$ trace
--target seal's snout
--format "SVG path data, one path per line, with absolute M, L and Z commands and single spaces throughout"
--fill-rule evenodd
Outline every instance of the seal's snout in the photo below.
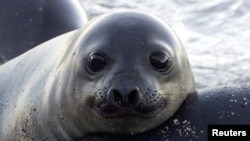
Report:
M 108 99 L 111 104 L 117 107 L 125 106 L 126 107 L 133 107 L 137 106 L 140 102 L 140 92 L 138 87 L 129 86 L 125 86 L 121 88 L 113 88 L 109 91 L 108 95 Z

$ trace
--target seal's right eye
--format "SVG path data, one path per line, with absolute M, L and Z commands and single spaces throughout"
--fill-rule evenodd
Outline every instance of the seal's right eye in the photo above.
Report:
M 103 69 L 104 67 L 107 63 L 105 56 L 99 53 L 95 53 L 91 55 L 90 55 L 88 59 L 88 63 L 89 69 L 93 72 L 97 72 Z
M 169 58 L 170 59 L 168 55 L 166 53 L 162 52 L 156 52 L 152 53 L 149 59 L 150 60 L 150 64 L 152 65 L 154 69 L 160 72 L 164 72 L 168 70 L 169 66 L 169 60 L 170 62 Z

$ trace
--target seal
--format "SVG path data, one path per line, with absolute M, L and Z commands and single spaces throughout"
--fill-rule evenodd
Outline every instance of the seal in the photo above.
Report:
M 87 23 L 87 17 L 85 12 L 78 0 L 35 0 L 11 1 L 7 1 L 1 0 L 0 3 L 1 7 L 0 20 L 0 64 L 1 64 L 12 58 L 13 58 L 38 45 L 52 38 L 64 33 L 80 28 Z
M 203 141 L 208 140 L 208 135 L 212 136 L 212 132 L 208 130 L 208 125 L 250 125 L 250 113 L 249 115 L 250 108 L 249 104 L 250 100 L 250 84 L 242 84 L 238 86 L 220 86 L 208 88 L 200 89 L 195 94 L 189 95 L 182 105 L 178 110 L 171 118 L 161 125 L 154 129 L 147 132 L 141 134 L 129 135 L 96 134 L 86 137 L 81 141 L 110 141 L 108 140 L 117 141 L 128 141 L 126 140 L 133 141 L 143 140 L 152 141 L 167 141 L 165 140 L 178 141 L 182 140 Z M 230 127 L 233 128 L 233 126 Z
M 121 11 L 106 14 L 95 19 L 86 26 L 81 29 L 60 36 L 51 40 L 0 66 L 0 95 L 1 99 L 0 120 L 0 135 L 1 140 L 34 140 L 38 139 L 47 140 L 78 140 L 89 134 L 98 133 L 107 133 L 134 134 L 143 132 L 153 128 L 161 124 L 172 116 L 178 109 L 188 95 L 194 93 L 196 90 L 193 76 L 186 53 L 180 41 L 177 36 L 169 26 L 159 19 L 147 13 L 135 11 Z

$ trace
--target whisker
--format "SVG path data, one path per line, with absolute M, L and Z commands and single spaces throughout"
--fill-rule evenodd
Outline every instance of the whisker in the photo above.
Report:
M 90 87 L 96 89 L 94 90 L 98 90 L 98 88 L 97 87 L 93 85 L 94 86 L 90 85 L 87 85 Z
M 85 90 L 82 92 L 86 93 L 84 92 L 91 94 L 96 94 L 96 92 L 94 91 L 87 91 Z
M 163 90 L 168 88 L 170 87 L 164 87 L 157 89 L 158 90 Z

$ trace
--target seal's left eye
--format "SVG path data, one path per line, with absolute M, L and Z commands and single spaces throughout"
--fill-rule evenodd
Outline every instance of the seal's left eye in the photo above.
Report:
M 91 55 L 90 55 L 88 59 L 88 61 L 89 69 L 94 72 L 98 72 L 99 71 L 105 66 L 107 62 L 106 63 L 106 58 L 104 57 L 105 56 L 99 53 L 95 53 Z
M 169 65 L 169 58 L 167 54 L 163 52 L 155 52 L 151 54 L 149 59 L 150 61 L 150 63 L 154 68 L 155 69 L 160 72 L 163 72 L 167 70 Z

